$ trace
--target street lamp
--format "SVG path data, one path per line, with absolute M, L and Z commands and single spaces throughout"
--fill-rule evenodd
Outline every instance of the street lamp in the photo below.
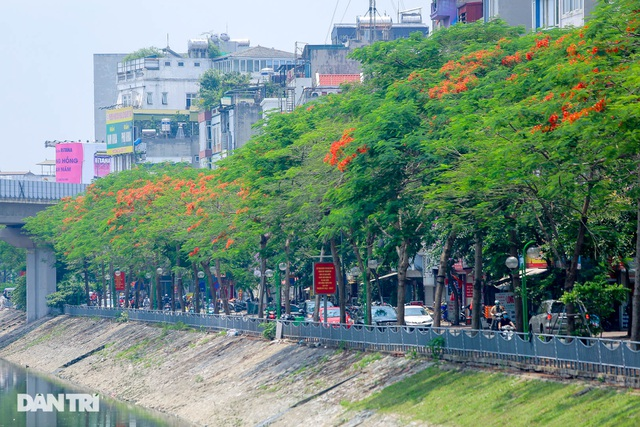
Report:
M 370 285 L 367 274 L 367 270 L 374 270 L 378 267 L 378 263 L 376 259 L 368 259 L 366 263 L 367 267 L 363 273 L 362 271 L 365 288 L 366 299 L 365 304 L 365 323 L 369 326 L 371 323 L 371 306 L 372 306 Z
M 164 273 L 163 268 L 159 267 L 156 270 L 156 309 L 161 310 L 163 310 L 162 303 L 162 296 L 161 277 Z
M 267 279 L 266 284 L 268 287 L 268 279 L 269 279 L 274 276 L 274 274 L 273 270 L 269 269 L 267 269 L 264 271 L 264 275 Z
M 512 270 L 514 270 L 519 267 L 521 279 L 521 289 L 522 309 L 522 313 L 523 333 L 529 333 L 528 316 L 528 307 L 526 277 L 526 253 L 529 246 L 535 243 L 534 241 L 529 241 L 524 246 L 522 252 L 522 263 L 515 257 L 511 256 L 505 261 L 505 265 Z

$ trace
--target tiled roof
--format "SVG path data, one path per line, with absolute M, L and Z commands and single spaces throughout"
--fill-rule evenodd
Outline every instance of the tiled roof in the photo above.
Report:
M 316 86 L 338 86 L 343 83 L 357 82 L 361 81 L 361 74 L 316 74 Z

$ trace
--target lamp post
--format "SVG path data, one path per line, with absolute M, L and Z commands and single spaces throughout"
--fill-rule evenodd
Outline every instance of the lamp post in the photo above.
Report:
M 162 303 L 162 294 L 161 281 L 161 277 L 163 274 L 163 270 L 160 266 L 156 270 L 156 309 L 161 310 L 163 310 Z
M 105 296 L 104 300 L 105 302 L 105 306 L 108 307 L 108 304 L 111 303 L 112 298 L 106 298 L 108 293 L 111 297 L 112 292 L 110 284 L 110 276 L 108 273 L 104 275 L 105 282 Z
M 215 288 L 213 284 L 213 279 L 212 280 L 210 290 L 210 295 L 213 302 L 214 312 L 215 314 L 219 314 L 218 313 L 217 290 Z M 217 280 L 217 271 L 215 266 L 211 266 L 210 265 L 209 270 L 213 278 Z M 220 283 L 218 283 L 218 286 L 220 286 Z
M 277 319 L 279 319 L 281 315 L 281 287 L 280 289 L 281 283 L 280 275 L 279 271 L 276 278 L 277 300 L 276 312 L 277 314 Z M 282 262 L 278 264 L 278 270 L 284 273 L 287 267 L 287 263 Z
M 205 275 L 204 271 L 198 271 L 197 274 L 198 279 L 199 279 L 197 284 L 196 285 L 198 288 L 198 296 L 200 299 L 200 283 L 203 278 L 204 280 Z M 204 294 L 202 297 L 203 304 L 206 314 L 206 281 L 205 283 Z M 199 303 L 198 306 L 199 308 Z
M 526 279 L 526 253 L 529 246 L 535 243 L 534 241 L 529 241 L 524 246 L 522 252 L 522 260 L 521 264 L 516 257 L 511 256 L 505 261 L 505 265 L 512 270 L 514 270 L 519 267 L 521 279 L 521 289 L 522 313 L 523 333 L 529 333 L 528 316 L 528 301 Z
M 365 305 L 365 323 L 369 326 L 371 323 L 371 310 L 372 302 L 370 284 L 368 279 L 367 270 L 374 270 L 378 267 L 378 263 L 376 259 L 368 259 L 366 262 L 366 268 L 364 272 L 362 272 L 365 285 L 366 302 Z
M 153 284 L 150 280 L 152 276 L 148 271 L 145 275 L 148 281 L 149 285 L 149 305 L 148 309 L 153 309 L 154 299 L 154 291 Z
M 265 276 L 267 280 L 266 279 L 265 283 L 268 288 L 268 281 L 274 274 L 273 270 L 269 269 L 266 269 L 264 272 L 264 276 Z

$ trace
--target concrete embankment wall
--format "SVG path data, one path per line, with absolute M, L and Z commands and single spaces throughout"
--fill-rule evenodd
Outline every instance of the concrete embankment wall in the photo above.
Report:
M 358 400 L 428 366 L 428 361 L 302 345 L 296 342 L 270 341 L 244 336 L 229 336 L 223 332 L 178 330 L 174 327 L 91 318 L 54 317 L 43 322 L 24 335 L 20 335 L 20 315 L 13 310 L 1 310 L 0 325 L 8 325 L 0 333 L 0 357 L 15 363 L 52 374 L 110 396 L 180 417 L 196 424 L 213 426 L 298 425 L 303 419 L 305 424 L 317 426 L 342 424 L 350 419 L 360 419 L 363 415 L 346 413 L 339 403 L 344 400 Z M 359 425 L 401 425 L 393 416 L 367 415 L 366 421 L 358 421 Z

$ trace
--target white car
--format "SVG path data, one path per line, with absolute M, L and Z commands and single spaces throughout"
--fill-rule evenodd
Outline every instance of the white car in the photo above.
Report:
M 428 313 L 424 307 L 417 305 L 404 305 L 404 316 L 405 324 L 409 326 L 417 326 L 428 327 L 432 326 L 433 322 L 432 316 Z

